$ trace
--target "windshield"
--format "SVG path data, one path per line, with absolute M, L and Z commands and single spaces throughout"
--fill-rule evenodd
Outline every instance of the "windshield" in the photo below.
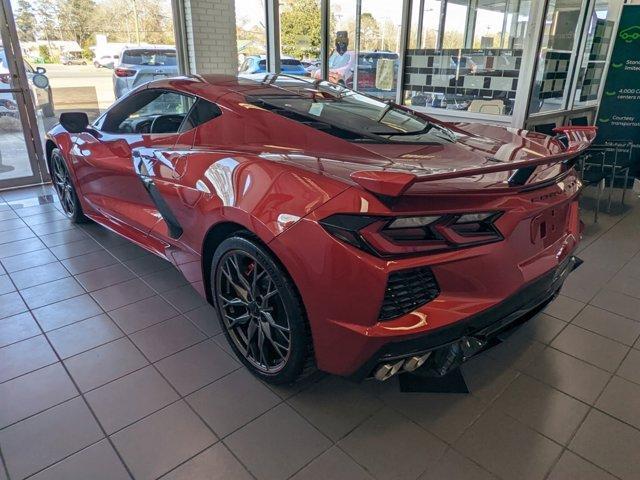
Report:
M 298 80 L 294 81 L 289 77 L 279 76 L 271 85 L 282 88 L 263 88 L 258 93 L 248 96 L 248 100 L 256 105 L 305 124 L 351 141 L 360 141 L 390 143 L 450 143 L 455 141 L 455 135 L 448 129 L 400 108 L 394 104 L 387 103 L 341 86 L 324 81 Z
M 122 59 L 122 64 L 137 65 L 162 66 L 177 66 L 176 54 L 176 50 L 167 49 L 163 50 L 155 49 L 137 49 L 135 50 L 127 50 L 123 52 Z

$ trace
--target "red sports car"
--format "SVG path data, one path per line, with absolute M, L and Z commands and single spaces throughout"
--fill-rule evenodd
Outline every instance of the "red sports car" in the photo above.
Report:
M 402 371 L 422 370 L 440 376 L 492 343 L 493 339 L 543 308 L 555 295 L 578 260 L 572 255 L 581 236 L 577 199 L 582 185 L 573 168 L 576 156 L 591 143 L 596 131 L 588 127 L 561 128 L 555 138 L 522 130 L 467 123 L 444 123 L 394 104 L 383 102 L 332 83 L 267 74 L 261 81 L 221 76 L 184 77 L 151 82 L 126 95 L 91 124 L 83 113 L 66 113 L 48 136 L 46 151 L 53 182 L 69 219 L 76 222 L 92 220 L 173 263 L 216 309 L 225 334 L 238 357 L 257 376 L 274 383 L 292 382 L 315 368 L 360 380 L 372 376 L 382 380 Z

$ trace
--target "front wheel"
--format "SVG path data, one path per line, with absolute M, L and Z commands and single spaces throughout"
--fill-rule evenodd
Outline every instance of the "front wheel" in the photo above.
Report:
M 51 152 L 51 174 L 53 185 L 60 201 L 61 206 L 65 215 L 74 223 L 85 223 L 89 220 L 84 214 L 71 178 L 64 159 L 60 150 L 56 148 Z
M 268 382 L 276 384 L 292 383 L 313 370 L 313 356 L 310 332 L 303 307 L 292 281 L 270 252 L 247 232 L 247 236 L 233 236 L 223 241 L 216 250 L 212 260 L 211 277 L 212 295 L 223 330 L 236 355 L 253 374 Z

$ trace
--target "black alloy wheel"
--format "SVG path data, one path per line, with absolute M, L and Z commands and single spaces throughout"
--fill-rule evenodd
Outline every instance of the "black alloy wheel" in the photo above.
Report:
M 215 252 L 212 265 L 212 280 L 214 299 L 223 329 L 237 356 L 254 374 L 272 383 L 287 383 L 295 381 L 312 359 L 309 330 L 301 303 L 290 279 L 273 258 L 271 253 L 255 239 L 234 236 L 224 241 Z
M 76 193 L 75 188 L 70 177 L 65 161 L 59 149 L 54 149 L 51 155 L 51 174 L 53 185 L 60 201 L 61 206 L 65 215 L 75 223 L 83 223 L 88 220 L 84 215 Z

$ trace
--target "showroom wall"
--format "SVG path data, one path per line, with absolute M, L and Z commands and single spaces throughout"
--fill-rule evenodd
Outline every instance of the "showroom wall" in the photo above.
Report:
M 237 56 L 236 33 L 235 6 L 234 0 L 184 0 L 185 41 L 186 55 L 189 67 L 191 73 L 220 73 L 236 75 L 237 71 Z
M 602 89 L 600 81 L 606 69 L 613 37 L 623 0 L 399 0 L 395 2 L 380 0 L 173 0 L 184 3 L 186 31 L 185 50 L 191 72 L 235 73 L 247 57 L 263 55 L 261 72 L 285 70 L 283 61 L 301 63 L 312 78 L 327 78 L 381 98 L 401 101 L 415 109 L 452 121 L 467 120 L 520 127 L 536 124 L 563 123 L 574 114 L 593 122 Z M 326 59 L 328 73 L 320 68 Z

